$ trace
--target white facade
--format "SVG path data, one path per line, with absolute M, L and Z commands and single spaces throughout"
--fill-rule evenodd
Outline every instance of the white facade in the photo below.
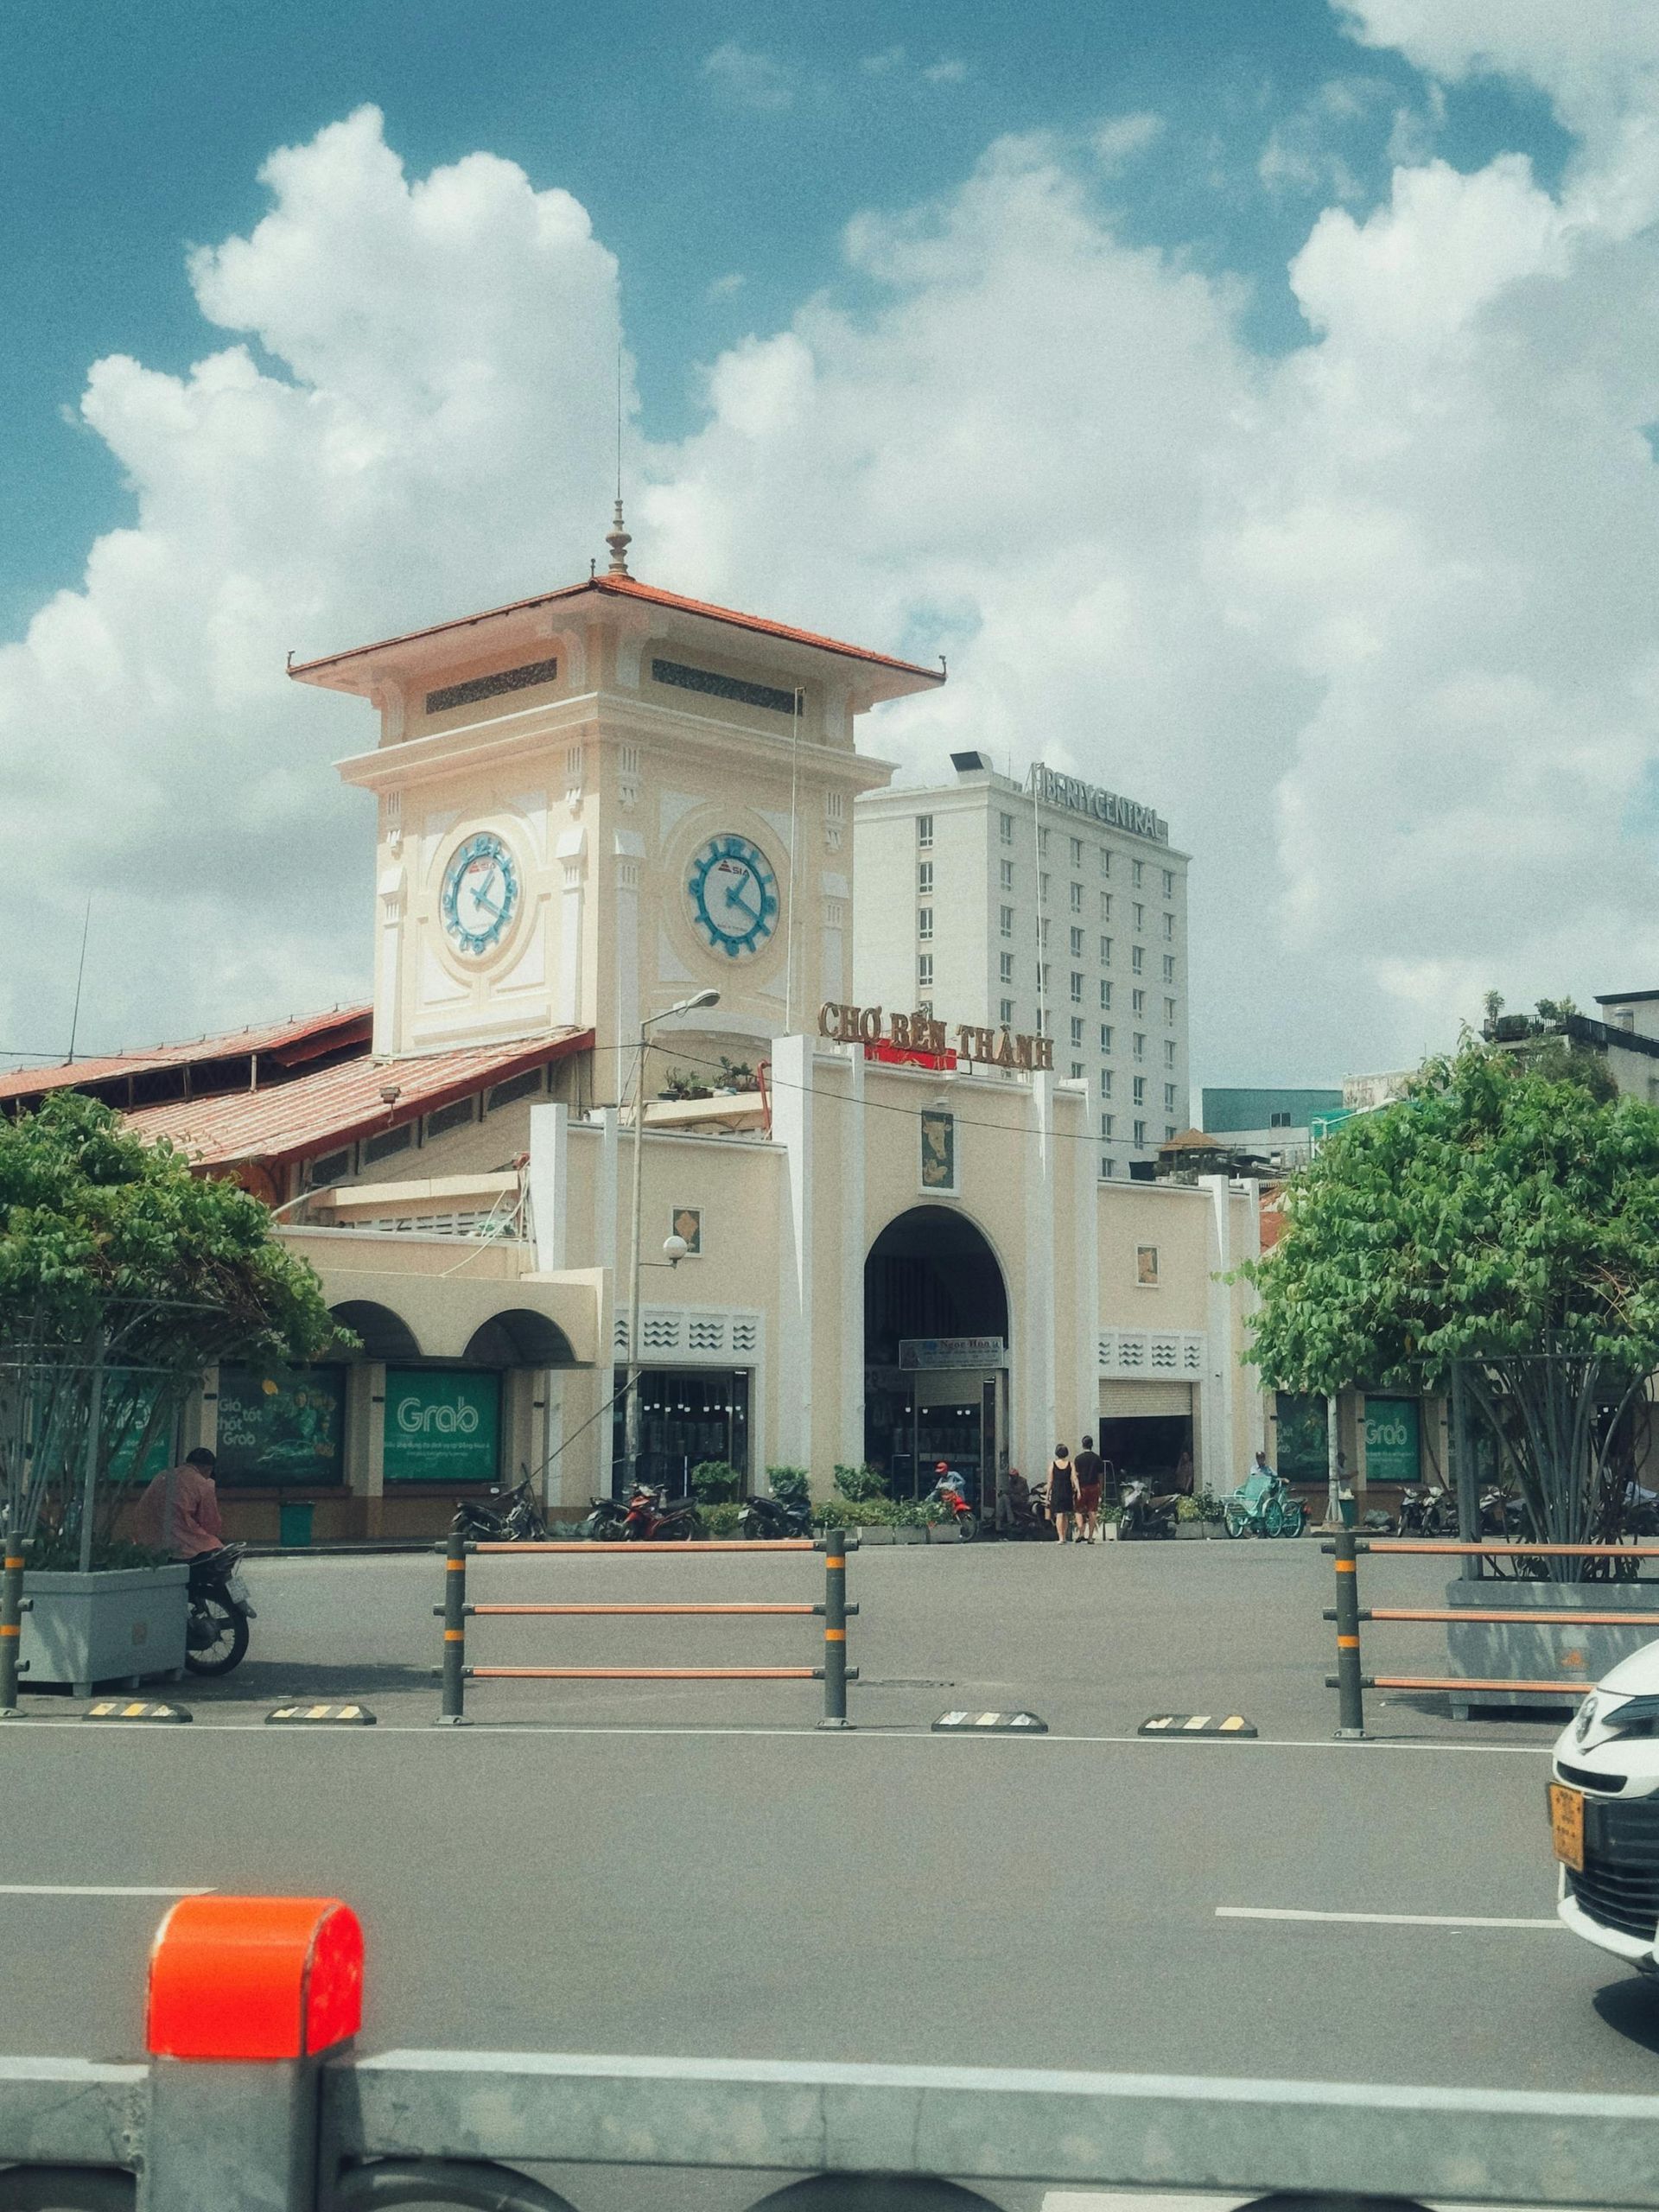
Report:
M 1153 811 L 1035 766 L 1023 786 L 971 753 L 953 756 L 957 774 L 947 785 L 864 792 L 855 803 L 854 822 L 860 892 L 854 918 L 854 995 L 862 1004 L 927 1008 L 946 1022 L 983 1022 L 1052 1038 L 1056 1076 L 1086 1084 L 1102 1179 L 1123 1178 L 1189 1122 L 1187 855 L 1169 846 L 1168 828 Z

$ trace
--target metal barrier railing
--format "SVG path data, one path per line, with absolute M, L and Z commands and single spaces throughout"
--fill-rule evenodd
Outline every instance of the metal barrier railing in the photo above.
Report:
M 848 1729 L 847 1685 L 859 1675 L 847 1662 L 847 1622 L 860 1608 L 846 1599 L 846 1560 L 858 1541 L 836 1530 L 817 1538 L 612 1543 L 558 1541 L 524 1543 L 467 1541 L 458 1526 L 451 1530 L 446 1548 L 443 1604 L 433 1609 L 443 1620 L 440 1725 L 464 1726 L 467 1682 L 487 1680 L 596 1681 L 709 1681 L 727 1683 L 790 1680 L 823 1681 L 823 1729 Z M 603 1618 L 631 1617 L 774 1618 L 791 1616 L 823 1619 L 823 1664 L 813 1666 L 630 1667 L 477 1665 L 466 1660 L 467 1622 L 480 1617 Z M 467 1561 L 468 1554 L 560 1554 L 588 1560 L 622 1560 L 644 1555 L 821 1553 L 824 1555 L 824 1597 L 821 1602 L 475 1603 L 467 1598 Z
M 0 1538 L 0 1719 L 15 1717 L 18 1714 L 17 1695 L 19 1675 L 28 1668 L 20 1655 L 22 1615 L 31 1609 L 31 1601 L 25 1597 L 23 1585 L 25 1566 L 22 1541 L 9 1534 Z
M 1346 1529 L 1321 1546 L 1325 1554 L 1336 1555 L 1336 1605 L 1325 1610 L 1324 1618 L 1337 1624 L 1337 1673 L 1326 1677 L 1326 1687 L 1338 1690 L 1338 1738 L 1357 1740 L 1364 1736 L 1363 1692 L 1366 1688 L 1481 1694 L 1582 1694 L 1593 1685 L 1588 1679 L 1559 1680 L 1365 1674 L 1362 1671 L 1360 1628 L 1361 1622 L 1492 1624 L 1659 1628 L 1659 1611 L 1549 1610 L 1546 1607 L 1366 1607 L 1358 1603 L 1357 1554 L 1503 1558 L 1572 1558 L 1631 1560 L 1659 1557 L 1659 1545 L 1568 1545 L 1361 1539 Z
M 0 2204 L 159 2212 L 347 2212 L 423 2203 L 494 2207 L 497 2212 L 571 2212 L 571 2202 L 521 2168 L 575 2169 L 618 2166 L 790 2177 L 787 2193 L 757 2177 L 760 2205 L 834 2206 L 854 2176 L 865 2212 L 937 2206 L 942 2180 L 982 2205 L 971 2183 L 1330 2196 L 1513 2207 L 1659 2209 L 1659 2097 L 954 2067 L 409 2050 L 358 2057 L 364 1969 L 361 1928 L 339 1900 L 202 1897 L 180 1901 L 151 1947 L 145 2063 L 100 2064 L 60 2058 L 0 2058 Z M 804 2177 L 818 2177 L 822 2193 L 802 2199 Z

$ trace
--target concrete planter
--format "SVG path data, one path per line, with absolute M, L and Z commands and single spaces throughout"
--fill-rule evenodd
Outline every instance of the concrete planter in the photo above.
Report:
M 1582 1681 L 1587 1689 L 1619 1661 L 1659 1637 L 1659 1627 L 1637 1625 L 1502 1623 L 1471 1621 L 1448 1624 L 1448 1675 L 1484 1680 Z M 1659 1614 L 1659 1582 L 1561 1584 L 1488 1579 L 1477 1582 L 1459 1579 L 1447 1586 L 1447 1605 L 1520 1611 Z M 1517 1691 L 1482 1691 L 1466 1699 L 1450 1692 L 1455 1717 L 1466 1718 L 1471 1707 L 1533 1707 L 1571 1713 L 1579 1702 L 1578 1693 L 1542 1694 Z
M 25 1687 L 70 1683 L 77 1695 L 89 1695 L 94 1683 L 117 1681 L 133 1687 L 144 1679 L 176 1675 L 185 1666 L 188 1566 L 172 1565 L 85 1574 L 71 1571 L 28 1572 L 23 1593 L 33 1603 L 23 1617 L 20 1652 Z
M 861 1548 L 878 1545 L 920 1543 L 927 1541 L 928 1531 L 924 1528 L 897 1526 L 885 1524 L 870 1527 L 855 1526 L 849 1532 L 855 1535 Z

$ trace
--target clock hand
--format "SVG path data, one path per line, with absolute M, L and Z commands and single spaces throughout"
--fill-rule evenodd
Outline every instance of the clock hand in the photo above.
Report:
M 739 896 L 736 889 L 728 887 L 726 892 L 726 901 L 728 906 L 734 906 L 753 923 L 760 919 L 759 910 L 751 907 Z

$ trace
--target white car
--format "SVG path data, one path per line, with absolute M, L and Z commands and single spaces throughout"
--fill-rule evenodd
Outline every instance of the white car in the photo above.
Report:
M 1589 1695 L 1554 1747 L 1549 1801 L 1554 1848 L 1560 1864 L 1559 1916 L 1572 1931 L 1645 1974 L 1659 1974 L 1655 1941 L 1659 1929 L 1659 1643 L 1654 1643 L 1616 1665 Z

